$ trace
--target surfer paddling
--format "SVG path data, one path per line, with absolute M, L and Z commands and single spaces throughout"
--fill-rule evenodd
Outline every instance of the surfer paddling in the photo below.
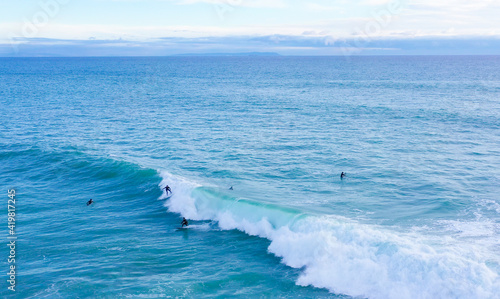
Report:
M 168 185 L 162 189 L 165 189 L 166 193 L 166 195 L 168 195 L 169 191 L 171 195 L 172 193 L 171 189 Z
M 91 205 L 93 203 L 93 199 L 91 199 L 87 202 L 87 206 Z
M 188 222 L 184 216 L 183 219 L 181 223 L 181 227 L 187 226 L 186 227 L 188 226 Z

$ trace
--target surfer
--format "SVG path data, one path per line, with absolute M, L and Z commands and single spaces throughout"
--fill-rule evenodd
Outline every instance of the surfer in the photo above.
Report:
M 233 186 L 232 185 L 229 189 L 229 190 L 233 190 Z
M 87 206 L 91 205 L 93 203 L 93 199 L 91 199 L 87 202 Z
M 169 192 L 172 193 L 171 189 L 168 185 L 162 189 L 165 189 L 166 193 L 167 196 Z
M 343 171 L 340 176 L 341 179 L 343 179 L 346 175 Z
M 181 227 L 187 226 L 186 227 L 188 226 L 188 222 L 184 216 L 183 219 L 181 223 Z

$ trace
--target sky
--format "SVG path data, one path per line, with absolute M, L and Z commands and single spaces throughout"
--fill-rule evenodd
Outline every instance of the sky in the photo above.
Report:
M 338 0 L 141 0 L 0 0 L 0 56 L 162 56 L 188 54 L 270 52 L 286 55 L 500 55 L 500 0 Z

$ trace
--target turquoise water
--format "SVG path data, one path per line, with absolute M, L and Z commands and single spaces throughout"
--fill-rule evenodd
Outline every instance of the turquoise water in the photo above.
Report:
M 0 166 L 0 181 L 7 203 L 7 190 L 15 188 L 17 201 L 17 291 L 11 295 L 4 278 L 1 294 L 25 298 L 201 297 L 224 296 L 256 297 L 409 298 L 496 298 L 500 292 L 500 93 L 500 57 L 435 57 L 240 57 L 110 58 L 46 58 L 0 59 Z M 183 216 L 190 220 L 190 230 L 176 230 Z M 171 185 L 174 196 L 166 199 L 161 187 Z M 3 257 L 1 266 L 7 273 L 8 263 Z M 85 203 L 92 197 L 96 203 L 88 208 Z M 0 220 L 7 224 L 6 208 Z M 343 181 L 339 177 L 342 170 L 348 174 Z M 7 247 L 0 254 L 7 258 Z

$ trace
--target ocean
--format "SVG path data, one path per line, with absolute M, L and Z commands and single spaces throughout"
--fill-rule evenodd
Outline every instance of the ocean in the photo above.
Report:
M 4 244 L 1 248 L 2 298 L 204 298 L 209 297 L 288 298 L 500 298 L 500 56 L 244 57 L 0 58 L 0 181 L 4 202 L 0 220 L 4 228 Z M 15 190 L 15 263 L 8 261 L 8 191 Z M 9 290 L 9 267 L 15 265 L 15 291 Z M 178 230 L 183 216 L 189 220 L 189 229 Z M 168 184 L 174 193 L 168 199 L 163 188 Z M 91 197 L 95 204 L 85 205 Z

